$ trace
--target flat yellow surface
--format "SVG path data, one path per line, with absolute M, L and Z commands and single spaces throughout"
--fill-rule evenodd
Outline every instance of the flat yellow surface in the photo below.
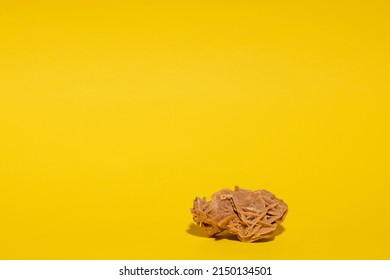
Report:
M 390 259 L 390 180 L 389 176 L 390 140 L 390 7 L 387 1 L 114 1 L 9 1 L 0 4 L 0 259 Z M 233 188 L 235 184 L 251 190 L 264 188 L 274 193 L 290 206 L 282 231 L 273 241 L 248 244 L 234 240 L 207 238 L 192 223 L 190 209 L 195 196 L 208 196 L 222 188 Z

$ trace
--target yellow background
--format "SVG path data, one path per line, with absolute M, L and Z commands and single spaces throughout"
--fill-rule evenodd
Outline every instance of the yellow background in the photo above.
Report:
M 112 1 L 64 1 L 0 1 L 0 259 L 390 259 L 389 191 L 390 7 L 387 1 Z M 208 196 L 222 188 L 233 188 L 235 184 L 250 189 L 266 188 L 290 205 L 283 232 L 272 241 L 247 244 L 234 240 L 207 238 L 193 225 L 190 210 L 194 196 Z

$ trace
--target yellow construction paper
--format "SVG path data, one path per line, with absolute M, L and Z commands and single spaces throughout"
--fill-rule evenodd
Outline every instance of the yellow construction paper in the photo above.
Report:
M 390 45 L 390 5 L 387 1 L 224 1 L 2 1 L 0 8 L 0 259 L 390 259 L 389 165 Z M 208 238 L 193 224 L 190 210 L 195 196 L 206 197 L 223 188 L 232 188 L 236 185 L 252 190 L 267 189 L 286 202 L 290 208 L 281 232 L 272 241 L 249 244 L 226 238 Z

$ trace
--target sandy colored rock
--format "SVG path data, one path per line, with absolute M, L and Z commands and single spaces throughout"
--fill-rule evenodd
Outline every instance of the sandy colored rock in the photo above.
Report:
M 286 204 L 269 191 L 261 190 L 252 191 L 240 188 L 236 186 L 234 191 L 227 189 L 221 190 L 212 195 L 211 201 L 207 201 L 206 198 L 195 197 L 194 205 L 191 211 L 194 220 L 198 225 L 204 229 L 209 236 L 213 236 L 224 231 L 227 231 L 237 236 L 242 242 L 253 242 L 262 239 L 274 237 L 274 232 L 279 223 L 283 222 L 287 213 L 288 208 Z

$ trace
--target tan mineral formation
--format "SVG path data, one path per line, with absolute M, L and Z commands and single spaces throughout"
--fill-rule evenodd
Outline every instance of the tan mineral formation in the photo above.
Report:
M 221 190 L 212 195 L 211 201 L 197 197 L 194 201 L 194 206 L 191 210 L 192 215 L 195 222 L 206 231 L 209 236 L 213 236 L 224 231 L 226 231 L 237 236 L 240 241 L 247 242 L 253 242 L 262 239 L 273 237 L 276 229 L 279 223 L 283 222 L 287 213 L 288 207 L 283 201 L 275 197 L 271 192 L 264 190 L 260 190 L 252 191 L 236 187 L 234 191 L 227 189 Z

